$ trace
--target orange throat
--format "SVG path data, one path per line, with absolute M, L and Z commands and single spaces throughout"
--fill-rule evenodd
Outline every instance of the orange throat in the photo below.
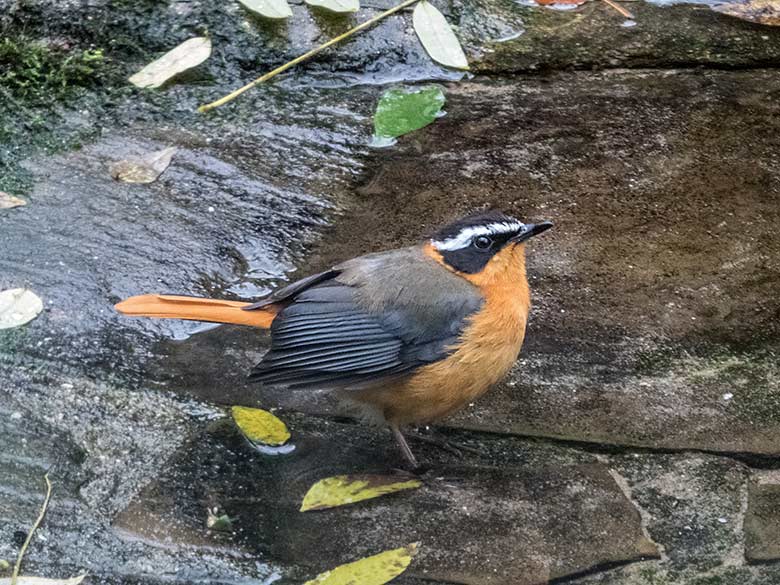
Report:
M 530 303 L 529 289 L 525 274 L 525 252 L 522 243 L 507 247 L 495 255 L 479 274 L 456 273 L 478 287 L 485 300 L 483 307 L 470 318 L 453 353 L 443 360 L 424 367 L 401 386 L 374 396 L 363 396 L 365 400 L 380 408 L 388 421 L 395 424 L 424 423 L 443 418 L 476 399 L 504 377 L 515 363 L 523 342 Z M 450 270 L 434 247 L 427 243 L 423 250 L 427 255 Z

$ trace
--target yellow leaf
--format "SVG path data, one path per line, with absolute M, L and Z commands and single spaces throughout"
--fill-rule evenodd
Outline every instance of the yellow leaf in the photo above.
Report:
M 359 0 L 305 0 L 305 2 L 311 6 L 320 7 L 338 13 L 353 13 L 358 11 L 360 7 Z
M 413 14 L 413 26 L 421 43 L 432 59 L 445 66 L 463 70 L 469 70 L 468 62 L 458 39 L 447 21 L 440 11 L 426 0 L 422 0 L 415 7 Z
M 241 431 L 251 442 L 274 446 L 283 445 L 290 438 L 290 434 L 285 424 L 270 412 L 264 410 L 239 406 L 233 406 L 231 410 L 233 418 Z
M 272 19 L 282 19 L 292 17 L 292 11 L 286 0 L 239 0 L 239 2 L 252 12 L 260 16 Z
M 12 208 L 26 205 L 27 203 L 22 199 L 0 191 L 0 209 L 8 209 Z
M 417 551 L 417 543 L 413 543 L 404 547 L 387 551 L 326 571 L 303 585 L 384 585 L 405 571 Z
M 210 57 L 212 47 L 210 39 L 203 37 L 194 37 L 182 43 L 158 59 L 150 63 L 128 79 L 132 84 L 140 88 L 159 88 L 175 76 L 199 65 Z
M 319 510 L 353 503 L 408 489 L 414 489 L 423 485 L 419 479 L 409 479 L 399 480 L 399 476 L 371 475 L 343 475 L 330 477 L 317 482 L 309 489 L 303 500 L 300 511 Z

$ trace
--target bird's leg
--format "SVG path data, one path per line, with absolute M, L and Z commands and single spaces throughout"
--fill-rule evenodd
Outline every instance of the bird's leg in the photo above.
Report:
M 403 454 L 406 459 L 414 469 L 420 468 L 416 459 L 402 433 L 397 425 L 391 425 L 391 429 L 394 437 Z

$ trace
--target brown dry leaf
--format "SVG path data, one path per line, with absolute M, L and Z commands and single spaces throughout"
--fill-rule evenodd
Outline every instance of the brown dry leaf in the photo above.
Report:
M 27 202 L 22 199 L 0 191 L 0 209 L 8 209 L 17 207 L 27 205 Z
M 173 154 L 177 151 L 176 147 L 169 147 L 164 149 L 148 153 L 140 157 L 132 157 L 111 164 L 109 168 L 112 177 L 118 181 L 128 183 L 140 183 L 144 184 L 153 182 L 169 167 Z
M 738 0 L 716 6 L 714 9 L 725 14 L 745 20 L 766 25 L 780 26 L 780 0 Z

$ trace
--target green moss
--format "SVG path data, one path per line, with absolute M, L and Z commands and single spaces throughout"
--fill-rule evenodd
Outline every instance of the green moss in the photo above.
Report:
M 644 567 L 639 570 L 639 575 L 644 585 L 664 585 L 666 581 L 656 568 L 652 567 Z
M 19 195 L 29 192 L 32 181 L 30 174 L 17 163 L 34 152 L 43 151 L 49 153 L 76 147 L 92 129 L 80 128 L 75 132 L 61 131 L 63 106 L 76 103 L 95 89 L 105 87 L 117 68 L 110 65 L 101 49 L 89 48 L 70 48 L 21 36 L 10 35 L 0 39 L 0 143 L 5 146 L 0 152 L 0 190 Z
M 66 96 L 75 89 L 91 86 L 100 76 L 105 64 L 105 58 L 101 49 L 71 50 L 50 46 L 38 41 L 22 38 L 4 38 L 0 43 L 0 86 L 18 100 L 23 100 L 27 105 L 50 104 Z
M 724 582 L 722 577 L 716 575 L 714 576 L 710 576 L 698 578 L 691 582 L 691 585 L 722 585 Z
M 6 329 L 0 330 L 0 357 L 3 355 L 12 355 L 16 352 L 17 348 L 21 346 L 25 336 L 25 332 L 23 328 L 18 329 Z

